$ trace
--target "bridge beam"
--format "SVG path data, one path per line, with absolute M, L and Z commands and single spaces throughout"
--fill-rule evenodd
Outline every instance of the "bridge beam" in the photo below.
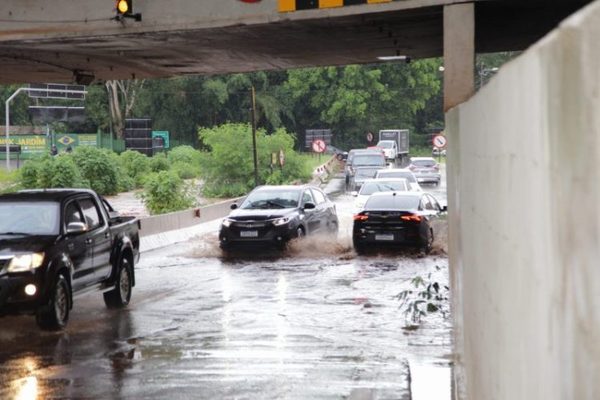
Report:
M 475 35 L 475 9 L 473 3 L 449 5 L 444 7 L 444 44 L 444 112 L 468 100 L 474 93 Z

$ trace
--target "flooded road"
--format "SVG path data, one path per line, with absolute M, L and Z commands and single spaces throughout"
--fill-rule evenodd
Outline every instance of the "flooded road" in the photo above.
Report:
M 106 310 L 99 292 L 77 298 L 67 329 L 60 333 L 40 332 L 31 317 L 0 318 L 0 399 L 88 398 L 109 399 L 204 399 L 431 399 L 450 400 L 450 370 L 452 350 L 450 321 L 438 314 L 427 315 L 416 328 L 406 319 L 397 296 L 401 291 L 412 288 L 411 280 L 416 276 L 429 277 L 442 285 L 448 284 L 448 263 L 441 242 L 432 256 L 421 257 L 416 254 L 356 256 L 351 247 L 350 230 L 353 197 L 342 195 L 336 199 L 341 225 L 339 238 L 312 238 L 293 244 L 287 253 L 275 255 L 249 255 L 238 258 L 223 258 L 218 248 L 216 231 L 170 248 L 144 253 L 137 270 L 137 282 L 130 307 L 122 311 Z

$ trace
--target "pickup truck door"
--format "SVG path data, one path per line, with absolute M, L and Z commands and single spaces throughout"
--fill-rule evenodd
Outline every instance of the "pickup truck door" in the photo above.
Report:
M 69 235 L 64 236 L 64 243 L 66 251 L 73 265 L 72 287 L 74 291 L 91 284 L 95 282 L 93 264 L 93 249 L 88 240 L 88 232 Z M 64 228 L 64 233 L 69 223 L 74 222 L 85 222 L 83 215 L 77 201 L 73 200 L 65 204 L 63 214 Z
M 97 203 L 96 199 L 90 196 L 78 199 L 80 206 L 89 229 L 88 238 L 93 249 L 93 266 L 96 281 L 102 281 L 109 277 L 112 269 L 110 262 L 110 258 L 112 245 L 112 241 L 110 228 L 108 222 L 100 210 L 101 205 Z

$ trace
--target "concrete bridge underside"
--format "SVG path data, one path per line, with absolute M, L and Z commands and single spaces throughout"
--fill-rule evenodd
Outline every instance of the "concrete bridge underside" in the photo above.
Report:
M 332 9 L 298 11 L 290 13 L 278 13 L 276 0 L 266 0 L 251 5 L 235 0 L 174 0 L 167 2 L 134 1 L 135 11 L 143 14 L 142 22 L 110 20 L 114 16 L 113 1 L 81 0 L 75 8 L 70 0 L 54 0 L 51 5 L 45 0 L 3 0 L 0 6 L 0 84 L 32 82 L 73 82 L 77 73 L 93 76 L 96 80 L 146 78 L 199 74 L 212 74 L 360 63 L 376 63 L 380 56 L 404 55 L 416 59 L 443 55 L 444 7 L 459 2 L 450 0 L 400 0 L 387 3 L 349 6 Z M 475 1 L 475 52 L 487 52 L 525 49 L 557 25 L 559 21 L 587 2 L 586 0 L 546 2 Z

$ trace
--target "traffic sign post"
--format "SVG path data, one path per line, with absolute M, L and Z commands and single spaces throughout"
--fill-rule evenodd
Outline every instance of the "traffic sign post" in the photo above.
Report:
M 441 150 L 445 148 L 447 145 L 447 139 L 443 134 L 439 134 L 435 136 L 434 136 L 432 140 L 433 145 L 437 150 L 438 148 L 438 162 L 442 161 L 441 160 Z
M 6 145 L 5 147 L 7 155 L 6 162 L 6 167 L 7 171 L 10 171 L 10 157 L 7 156 L 10 152 L 9 148 L 10 146 L 10 132 L 10 102 L 20 93 L 24 91 L 30 93 L 46 93 L 46 97 L 53 94 L 59 93 L 61 97 L 65 95 L 84 95 L 88 92 L 85 90 L 57 89 L 41 88 L 21 87 L 14 92 L 5 102 L 5 118 L 6 128 L 5 132 L 6 136 Z

